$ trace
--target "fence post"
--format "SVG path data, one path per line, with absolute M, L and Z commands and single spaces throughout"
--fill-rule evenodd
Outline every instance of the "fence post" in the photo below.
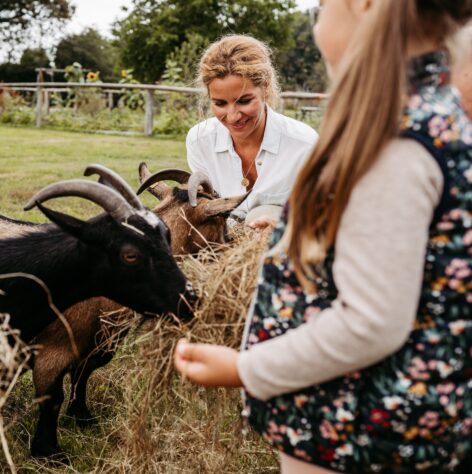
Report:
M 50 103 L 50 99 L 49 92 L 46 88 L 46 90 L 44 90 L 44 109 L 45 115 L 48 115 L 49 113 Z
M 154 98 L 154 94 L 153 90 L 147 89 L 145 97 L 145 117 L 144 134 L 147 136 L 152 136 L 153 130 L 153 114 Z
M 41 128 L 42 116 L 41 118 L 42 108 L 42 102 L 43 94 L 42 89 L 40 85 L 40 83 L 39 82 L 37 87 L 36 94 L 36 126 L 37 128 Z

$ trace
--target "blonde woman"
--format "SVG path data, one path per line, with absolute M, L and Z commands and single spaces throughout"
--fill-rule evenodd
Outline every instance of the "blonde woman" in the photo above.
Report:
M 465 468 L 472 450 L 472 308 L 472 236 L 471 232 L 472 124 L 467 118 L 456 89 L 450 85 L 449 54 L 444 45 L 456 28 L 472 19 L 472 0 L 324 0 L 315 31 L 317 43 L 328 64 L 334 83 L 318 143 L 297 178 L 286 212 L 274 232 L 263 265 L 241 352 L 229 348 L 181 341 L 176 349 L 175 366 L 191 380 L 204 385 L 245 386 L 245 413 L 251 425 L 281 453 L 282 473 L 331 473 L 335 472 L 401 474 L 420 472 L 442 474 L 456 471 L 461 462 Z
M 189 132 L 186 140 L 188 164 L 193 171 L 201 171 L 207 174 L 218 193 L 223 197 L 237 195 L 252 189 L 251 195 L 236 210 L 237 216 L 251 222 L 258 220 L 261 225 L 267 219 L 272 221 L 278 218 L 291 190 L 296 176 L 316 141 L 318 135 L 312 128 L 305 124 L 275 112 L 272 107 L 277 103 L 279 90 L 276 74 L 271 62 L 271 52 L 265 44 L 249 36 L 232 35 L 226 36 L 209 46 L 202 56 L 199 69 L 199 82 L 207 92 L 214 117 L 196 125 Z

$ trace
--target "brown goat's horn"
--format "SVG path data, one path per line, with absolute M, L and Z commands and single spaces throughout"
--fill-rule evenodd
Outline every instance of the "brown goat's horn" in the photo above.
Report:
M 177 181 L 182 184 L 187 183 L 191 175 L 186 171 L 175 169 L 166 169 L 153 174 L 150 173 L 146 163 L 142 162 L 139 166 L 139 173 L 141 185 L 137 191 L 138 196 L 146 189 L 160 200 L 164 199 L 171 191 L 171 188 L 160 181 L 169 180 Z
M 26 211 L 32 209 L 38 201 L 41 203 L 57 197 L 74 196 L 81 197 L 91 201 L 102 207 L 108 213 L 117 221 L 122 222 L 135 213 L 134 209 L 128 203 L 117 191 L 101 184 L 90 181 L 74 179 L 72 180 L 67 180 L 52 184 L 42 189 L 33 196 L 23 209 Z
M 192 207 L 197 207 L 197 199 L 198 187 L 201 185 L 206 193 L 212 195 L 214 191 L 212 184 L 209 178 L 204 172 L 197 171 L 192 173 L 189 179 L 188 184 L 188 189 L 189 201 Z
M 86 176 L 90 176 L 97 173 L 100 177 L 100 182 L 113 188 L 121 194 L 131 206 L 138 210 L 142 210 L 144 206 L 139 199 L 132 188 L 129 185 L 119 174 L 108 168 L 99 164 L 94 164 L 86 167 L 84 174 Z
M 220 198 L 212 200 L 206 203 L 203 207 L 203 213 L 205 218 L 207 218 L 218 215 L 222 215 L 230 213 L 234 209 L 240 204 L 247 198 L 251 191 L 250 191 L 242 195 L 226 198 Z

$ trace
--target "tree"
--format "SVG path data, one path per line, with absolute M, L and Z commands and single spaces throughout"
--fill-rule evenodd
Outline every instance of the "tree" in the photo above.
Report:
M 196 77 L 199 60 L 203 51 L 208 45 L 209 41 L 205 38 L 198 34 L 190 33 L 188 39 L 167 56 L 166 61 L 166 67 L 161 79 L 172 84 L 178 84 L 188 86 L 195 86 L 194 82 Z
M 7 38 L 10 40 L 14 39 L 21 41 L 23 33 L 36 22 L 41 22 L 41 30 L 45 31 L 52 25 L 56 23 L 70 18 L 74 10 L 69 0 L 2 0 L 0 3 L 0 37 L 4 39 Z
M 297 12 L 295 18 L 293 29 L 293 34 L 295 38 L 295 44 L 289 49 L 278 55 L 277 60 L 277 64 L 283 87 L 298 90 L 309 90 L 322 92 L 326 90 L 328 83 L 326 72 L 320 51 L 315 45 L 312 32 L 312 27 L 307 13 Z
M 122 60 L 126 66 L 132 68 L 137 78 L 149 82 L 153 82 L 162 77 L 168 55 L 185 42 L 190 40 L 192 34 L 198 35 L 209 42 L 226 33 L 246 33 L 268 42 L 273 48 L 286 49 L 293 40 L 290 32 L 295 4 L 293 0 L 135 0 L 133 10 L 127 18 L 119 23 L 115 31 L 118 38 Z
M 109 40 L 102 37 L 99 32 L 90 28 L 79 34 L 71 35 L 66 37 L 60 41 L 57 47 L 55 58 L 56 67 L 63 68 L 76 62 L 80 63 L 85 69 L 89 69 L 93 71 L 100 71 L 102 80 L 106 82 L 116 78 L 115 68 L 118 68 L 118 53 L 116 49 Z
M 46 52 L 43 48 L 28 48 L 24 50 L 20 60 L 20 65 L 26 67 L 33 68 L 48 67 L 50 62 L 50 61 Z
M 2 0 L 0 4 L 0 22 L 2 29 L 7 26 L 11 27 L 18 26 L 25 30 L 30 25 L 32 20 L 40 17 L 52 19 L 66 19 L 70 18 L 73 11 L 69 1 L 70 0 Z

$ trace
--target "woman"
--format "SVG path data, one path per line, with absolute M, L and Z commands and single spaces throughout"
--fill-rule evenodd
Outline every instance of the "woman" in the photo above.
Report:
M 251 195 L 234 211 L 237 217 L 249 223 L 259 218 L 268 219 L 277 219 L 292 187 L 298 171 L 316 142 L 317 134 L 312 128 L 305 124 L 275 112 L 272 108 L 278 99 L 279 88 L 275 72 L 270 59 L 271 52 L 266 45 L 249 36 L 229 35 L 210 45 L 204 53 L 200 62 L 199 81 L 208 93 L 214 117 L 194 126 L 187 135 L 187 160 L 192 171 L 201 171 L 207 174 L 218 193 L 223 197 L 236 195 L 252 190 Z

